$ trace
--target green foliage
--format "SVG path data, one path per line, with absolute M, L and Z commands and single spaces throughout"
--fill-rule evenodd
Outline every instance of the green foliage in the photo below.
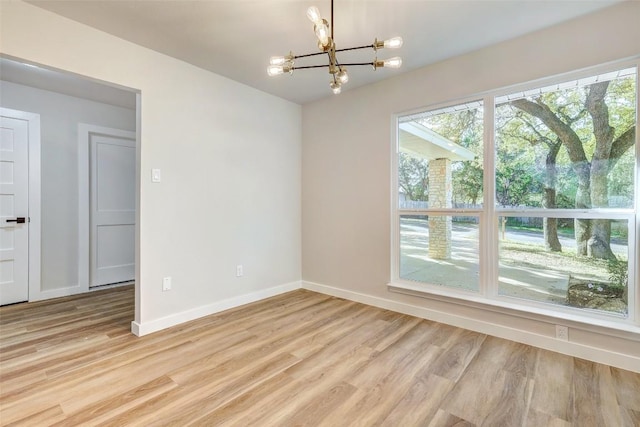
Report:
M 452 163 L 452 198 L 454 203 L 463 203 L 475 205 L 483 201 L 483 111 L 481 107 L 457 111 L 434 115 L 420 120 L 421 124 L 459 145 L 469 150 L 475 154 L 475 159 L 467 161 L 456 161 Z
M 623 208 L 631 208 L 633 204 L 634 173 L 635 158 L 633 150 L 628 150 L 611 170 L 609 174 L 608 186 L 610 203 L 610 207 Z
M 627 129 L 635 124 L 636 118 L 636 101 L 635 96 L 636 78 L 625 78 L 623 79 L 617 79 L 611 82 L 607 91 L 605 101 L 609 108 L 609 115 L 610 125 L 615 129 L 614 138 L 618 137 Z
M 613 260 L 609 260 L 607 267 L 609 274 L 609 279 L 613 285 L 622 287 L 626 287 L 628 283 L 628 261 L 618 259 Z
M 535 173 L 527 165 L 516 161 L 511 162 L 505 162 L 496 172 L 496 195 L 498 203 L 503 206 L 532 206 L 541 207 L 540 190 L 541 182 L 535 178 Z
M 482 182 L 483 180 L 483 171 L 481 163 L 477 160 L 465 161 L 457 162 L 452 168 L 453 193 L 452 196 L 454 202 L 466 203 L 474 205 L 478 204 L 482 200 L 483 188 Z
M 436 115 L 420 120 L 421 123 L 437 133 L 458 144 L 474 152 L 478 155 L 481 155 L 483 122 L 482 124 L 483 112 L 482 108 L 477 108 L 473 109 L 467 109 L 454 112 L 450 112 Z
M 398 174 L 400 187 L 404 192 L 409 200 L 418 201 L 428 201 L 428 164 L 426 160 L 418 159 L 401 152 L 399 156 Z

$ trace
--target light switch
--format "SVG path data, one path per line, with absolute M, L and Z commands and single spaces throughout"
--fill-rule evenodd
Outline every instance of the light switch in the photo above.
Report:
M 152 169 L 152 182 L 156 183 L 160 183 L 161 181 L 161 173 L 160 169 Z

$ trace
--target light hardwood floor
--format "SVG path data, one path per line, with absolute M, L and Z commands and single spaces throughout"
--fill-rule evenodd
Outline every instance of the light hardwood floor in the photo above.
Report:
M 139 338 L 129 333 L 133 313 L 133 288 L 125 287 L 51 301 L 0 308 L 0 425 L 120 425 L 185 425 L 282 426 L 305 425 L 342 426 L 582 426 L 640 426 L 640 375 L 461 329 L 306 291 L 295 291 Z

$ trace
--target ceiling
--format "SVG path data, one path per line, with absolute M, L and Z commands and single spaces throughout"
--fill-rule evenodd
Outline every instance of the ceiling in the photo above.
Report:
M 266 92 L 302 104 L 333 95 L 328 87 L 329 77 L 326 69 L 298 70 L 292 75 L 268 77 L 266 71 L 270 55 L 314 53 L 317 49 L 313 26 L 306 17 L 306 8 L 315 4 L 325 18 L 330 16 L 330 0 L 127 0 L 39 1 L 29 0 L 32 4 L 122 38 L 182 60 Z M 397 55 L 403 58 L 402 69 L 373 69 L 367 66 L 349 68 L 350 80 L 343 91 L 367 84 L 544 28 L 611 5 L 622 0 L 498 0 L 334 0 L 334 32 L 337 48 L 371 44 L 376 37 L 381 40 L 400 35 L 405 39 L 404 47 L 395 51 L 378 51 L 379 60 Z M 337 56 L 343 62 L 371 62 L 375 54 L 371 49 Z
M 66 95 L 131 109 L 136 109 L 136 96 L 135 92 L 106 84 L 73 74 L 50 69 L 29 64 L 4 57 L 0 57 L 0 79 L 9 82 L 60 93 Z

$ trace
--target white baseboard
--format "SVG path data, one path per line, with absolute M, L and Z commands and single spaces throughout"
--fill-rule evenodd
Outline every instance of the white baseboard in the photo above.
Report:
M 64 297 L 107 289 L 130 285 L 134 283 L 132 280 L 131 282 L 127 282 L 105 285 L 93 288 L 89 288 L 86 284 L 84 286 L 80 285 L 49 290 L 40 291 L 31 295 L 30 294 L 29 302 L 41 301 L 56 298 Z
M 193 309 L 174 314 L 147 322 L 143 322 L 139 323 L 134 321 L 131 324 L 131 330 L 134 335 L 141 336 L 165 329 L 179 324 L 223 311 L 291 291 L 301 288 L 301 281 L 296 281 L 281 285 L 220 301 Z
M 41 291 L 31 294 L 30 295 L 29 302 L 39 301 L 75 295 L 80 293 L 87 292 L 87 289 L 83 287 L 78 285 L 78 286 L 67 287 Z
M 604 364 L 640 373 L 640 357 L 610 351 L 604 348 L 599 348 L 569 341 L 561 341 L 553 337 L 513 328 L 500 324 L 494 323 L 490 320 L 494 314 L 490 312 L 483 313 L 482 318 L 473 318 L 459 315 L 454 313 L 438 311 L 432 309 L 355 292 L 303 280 L 301 288 L 313 291 L 393 311 L 438 322 L 521 343 Z

